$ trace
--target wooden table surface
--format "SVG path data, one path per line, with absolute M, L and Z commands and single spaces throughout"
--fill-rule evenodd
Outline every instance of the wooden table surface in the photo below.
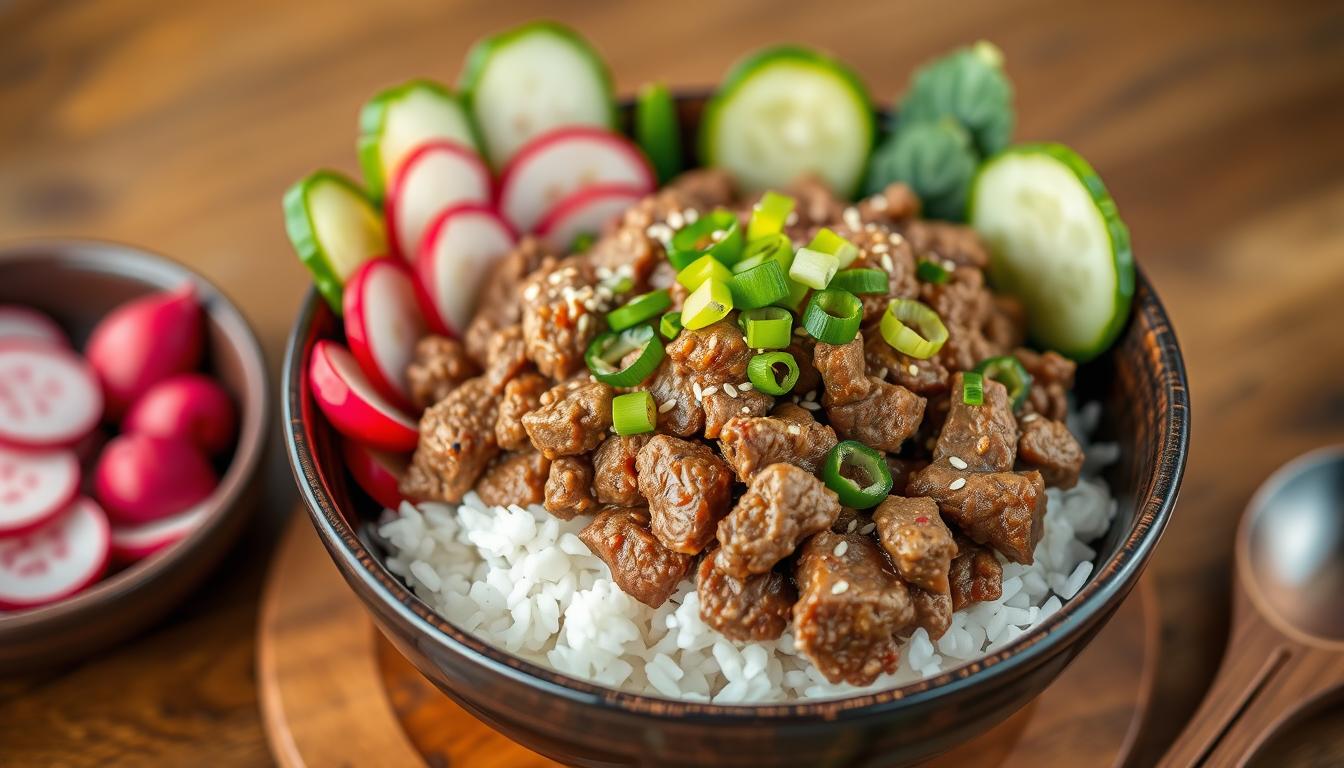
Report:
M 1344 438 L 1344 4 L 1168 1 L 1076 4 L 1053 0 L 1008 3 L 991 0 L 790 4 L 693 0 L 674 4 L 569 3 L 558 16 L 584 31 L 606 55 L 622 93 L 652 78 L 685 85 L 712 84 L 740 52 L 786 39 L 831 49 L 853 64 L 882 102 L 901 90 L 913 65 L 960 43 L 990 37 L 1004 49 L 1017 92 L 1020 139 L 1059 139 L 1079 149 L 1102 173 L 1134 235 L 1135 253 L 1167 304 L 1189 363 L 1194 413 L 1193 446 L 1180 505 L 1154 562 L 1162 599 L 1166 656 L 1141 765 L 1160 752 L 1191 712 L 1216 668 L 1225 635 L 1231 542 L 1237 516 L 1256 485 L 1279 463 L 1309 448 Z M 221 285 L 251 318 L 277 370 L 285 334 L 308 282 L 283 236 L 279 196 L 290 182 L 319 165 L 355 171 L 354 132 L 358 107 L 377 88 L 418 74 L 452 82 L 469 43 L 483 34 L 558 10 L 542 2 L 475 2 L 281 3 L 262 0 L 55 2 L 0 2 L 0 237 L 91 236 L 137 243 L 187 262 Z M 253 645 L 256 600 L 271 543 L 294 498 L 288 471 L 276 450 L 266 477 L 268 503 L 243 545 L 189 605 L 142 637 L 63 672 L 0 682 L 0 765 L 258 764 L 268 762 L 255 699 Z

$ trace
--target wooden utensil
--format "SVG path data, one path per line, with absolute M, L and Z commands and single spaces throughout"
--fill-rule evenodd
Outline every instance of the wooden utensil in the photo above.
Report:
M 1245 765 L 1271 736 L 1303 709 L 1344 684 L 1344 444 L 1306 454 L 1276 471 L 1254 495 L 1242 519 L 1236 536 L 1236 571 L 1231 636 L 1219 674 L 1192 722 L 1166 755 L 1162 766 Z

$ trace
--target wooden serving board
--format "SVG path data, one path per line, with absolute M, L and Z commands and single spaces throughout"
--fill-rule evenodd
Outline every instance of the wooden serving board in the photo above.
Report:
M 462 710 L 430 684 L 381 636 L 322 548 L 304 513 L 298 512 L 290 522 L 267 578 L 257 630 L 258 657 L 257 672 L 263 721 L 272 753 L 283 768 L 314 768 L 333 765 L 470 766 L 482 768 L 530 768 L 559 765 L 508 740 Z M 1159 644 L 1156 596 L 1146 580 L 1088 647 L 1038 700 L 981 737 L 930 763 L 931 768 L 1043 768 L 1124 764 L 1150 705 Z

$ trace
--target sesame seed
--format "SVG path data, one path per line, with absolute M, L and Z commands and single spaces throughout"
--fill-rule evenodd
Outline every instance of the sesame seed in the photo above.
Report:
M 904 243 L 905 241 L 904 237 L 899 233 L 893 232 L 888 235 L 889 242 L 893 244 L 898 246 Z
M 1022 419 L 1022 423 L 1028 423 L 1037 419 L 1039 415 L 1035 413 L 1031 413 L 1026 415 Z
M 721 242 L 726 233 L 722 230 L 716 230 L 711 233 L 710 237 L 711 241 L 716 243 Z
M 847 529 L 847 533 L 854 533 L 857 527 L 858 523 L 858 519 L 854 519 L 849 522 Z
M 943 263 L 944 268 L 949 272 L 955 271 L 956 265 L 953 261 L 949 260 L 945 260 Z
M 889 273 L 894 271 L 894 263 L 890 255 L 891 254 L 883 253 L 880 262 L 885 271 Z
M 876 374 L 877 378 L 884 379 L 887 377 L 888 372 L 888 368 L 883 367 L 878 370 Z
M 590 326 L 592 321 L 592 316 L 588 314 L 584 314 L 578 319 L 577 326 L 578 331 L 581 336 L 585 334 Z
M 730 383 L 725 383 L 723 386 L 724 392 L 735 399 L 738 395 L 738 390 Z
M 919 369 L 917 365 L 912 363 L 908 366 L 907 370 L 911 376 L 918 376 L 919 372 Z
M 672 400 L 668 400 L 658 405 L 658 413 L 666 413 L 670 411 L 675 407 L 676 403 Z
M 956 456 L 951 456 L 949 459 L 949 463 L 955 468 L 959 470 L 964 470 L 968 468 L 968 463 Z
M 749 414 L 751 409 L 747 406 L 743 406 L 741 409 L 741 413 L 745 414 Z
M 702 397 L 708 397 L 713 395 L 717 393 L 719 389 L 717 385 L 712 385 L 712 386 L 702 389 Z
M 793 334 L 797 336 L 806 336 L 808 331 L 803 327 L 799 326 L 794 328 Z
M 865 535 L 872 533 L 876 528 L 876 523 L 868 523 L 859 530 L 859 533 Z
M 547 281 L 552 285 L 557 285 L 562 282 L 564 278 L 562 274 L 558 272 L 554 272 L 547 276 Z
M 816 398 L 816 391 L 814 390 L 806 393 L 804 399 L 807 401 L 814 401 Z
M 949 489 L 953 491 L 959 490 L 965 486 L 967 482 L 965 478 L 958 478 L 950 482 Z
M 539 293 L 541 288 L 540 284 L 534 283 L 530 283 L 524 291 L 523 296 L 525 300 L 530 301 L 535 300 Z
M 831 592 L 834 595 L 838 595 L 847 591 L 849 587 L 849 583 L 844 580 L 840 580 L 833 585 Z
M 844 223 L 852 230 L 860 230 L 864 225 L 857 209 L 851 206 L 844 209 L 842 216 Z
M 697 402 L 701 400 L 703 396 L 703 390 L 698 382 L 693 382 L 693 393 L 694 397 Z
M 815 402 L 803 402 L 798 404 L 805 409 L 811 411 L 815 411 L 820 410 L 821 406 Z
M 785 223 L 786 226 L 793 226 L 797 224 L 799 220 L 798 212 L 796 210 L 791 212 L 786 216 Z
M 878 210 L 886 210 L 889 206 L 889 202 L 885 196 L 886 195 L 876 194 L 871 197 L 869 201 L 872 206 L 873 207 Z
M 753 388 L 753 384 L 748 381 L 747 382 L 743 382 L 737 385 L 738 390 L 742 392 L 746 392 L 751 390 Z
M 877 242 L 871 246 L 870 250 L 874 253 L 881 254 L 889 253 L 890 247 L 887 243 L 881 242 Z
M 789 433 L 796 436 L 801 434 L 801 429 L 799 425 L 795 424 L 790 424 L 787 429 Z
M 690 208 L 692 209 L 686 209 L 683 213 L 683 217 L 688 224 L 696 222 L 699 216 L 699 211 L 696 209 Z
M 667 214 L 666 221 L 668 226 L 675 230 L 681 229 L 685 225 L 685 220 L 682 214 L 678 211 L 673 210 Z
M 842 540 L 833 548 L 833 554 L 838 557 L 844 556 L 848 549 L 848 542 Z

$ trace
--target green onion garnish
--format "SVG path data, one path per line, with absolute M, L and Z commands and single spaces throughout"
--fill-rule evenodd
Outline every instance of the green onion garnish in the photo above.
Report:
M 765 236 L 777 234 L 781 232 L 789 215 L 794 209 L 796 202 L 794 198 L 771 191 L 766 191 L 754 208 L 748 225 L 747 238 L 749 242 Z
M 897 298 L 891 301 L 883 315 L 880 324 L 880 332 L 885 341 L 898 351 L 918 359 L 928 359 L 939 351 L 948 338 L 948 331 L 935 311 L 918 301 Z
M 773 396 L 779 396 L 788 393 L 796 383 L 799 377 L 799 368 L 792 354 L 785 352 L 768 352 L 756 355 L 749 361 L 747 369 L 748 379 L 757 390 Z
M 973 371 L 980 373 L 986 378 L 999 382 L 1006 387 L 1014 409 L 1020 408 L 1029 395 L 1033 381 L 1030 374 L 1016 357 L 1009 355 L 986 358 L 974 367 Z
M 615 396 L 612 401 L 612 418 L 613 426 L 617 434 L 622 436 L 639 434 L 654 431 L 657 415 L 653 396 L 648 391 L 638 391 Z
M 726 283 L 733 275 L 726 266 L 712 255 L 706 254 L 679 271 L 676 278 L 679 283 L 689 290 L 694 291 L 706 280 L 713 279 Z
M 863 303 L 854 295 L 844 291 L 834 290 L 825 290 L 813 294 L 803 315 L 802 325 L 814 339 L 833 345 L 845 345 L 855 338 L 863 318 Z
M 660 289 L 635 297 L 622 306 L 610 312 L 606 318 L 611 330 L 616 331 L 624 330 L 656 316 L 668 308 L 671 303 L 670 292 L 666 289 Z
M 888 293 L 888 274 L 880 269 L 868 268 L 855 268 L 838 271 L 827 288 L 846 291 L 857 294 L 865 294 Z
M 680 270 L 702 256 L 711 255 L 724 264 L 731 266 L 741 257 L 743 246 L 743 237 L 736 213 L 722 209 L 703 214 L 694 222 L 683 227 L 674 234 L 670 242 L 669 259 L 676 268 Z
M 744 329 L 747 347 L 754 349 L 781 349 L 789 346 L 792 339 L 793 314 L 779 307 L 764 307 L 745 311 L 739 317 L 739 323 Z
M 585 362 L 592 375 L 600 381 L 614 386 L 625 387 L 638 385 L 655 370 L 664 357 L 664 348 L 651 327 L 646 324 L 624 330 L 604 333 L 593 339 L 585 353 Z
M 808 248 L 798 249 L 789 271 L 789 277 L 796 282 L 818 290 L 825 289 L 840 267 L 837 256 Z
M 934 261 L 926 259 L 920 259 L 917 264 L 916 275 L 919 280 L 927 283 L 938 284 L 944 284 L 948 282 L 951 273 L 940 264 Z
M 664 338 L 671 340 L 675 338 L 680 332 L 682 328 L 681 317 L 681 312 L 675 311 L 664 314 L 660 320 L 659 327 L 659 331 Z
M 733 265 L 733 272 L 741 272 L 754 267 L 767 260 L 772 259 L 778 261 L 786 271 L 793 258 L 793 250 L 791 241 L 781 233 L 756 239 L 749 242 L 740 261 Z
M 687 297 L 683 304 L 682 315 L 683 328 L 694 330 L 708 326 L 726 317 L 733 307 L 733 302 L 730 289 L 725 282 L 712 278 L 705 281 Z
M 820 229 L 806 248 L 835 256 L 839 263 L 839 268 L 846 268 L 858 257 L 859 251 L 857 247 L 828 228 Z
M 569 248 L 569 253 L 582 253 L 587 251 L 595 241 L 596 237 L 591 233 L 583 232 L 575 236 Z
M 811 289 L 807 286 L 791 280 L 789 282 L 790 290 L 789 295 L 775 304 L 795 313 L 800 313 Z
M 769 259 L 746 270 L 732 275 L 728 282 L 733 298 L 735 307 L 741 309 L 752 309 L 767 306 L 787 297 L 790 291 L 790 285 L 784 269 L 777 260 Z
M 979 406 L 984 403 L 983 381 L 983 374 L 973 371 L 963 372 L 962 401 L 966 405 Z
M 857 441 L 847 440 L 839 443 L 827 454 L 822 470 L 822 478 L 826 485 L 837 494 L 842 505 L 856 509 L 866 509 L 875 506 L 884 500 L 891 490 L 893 482 L 889 467 L 881 453 Z

